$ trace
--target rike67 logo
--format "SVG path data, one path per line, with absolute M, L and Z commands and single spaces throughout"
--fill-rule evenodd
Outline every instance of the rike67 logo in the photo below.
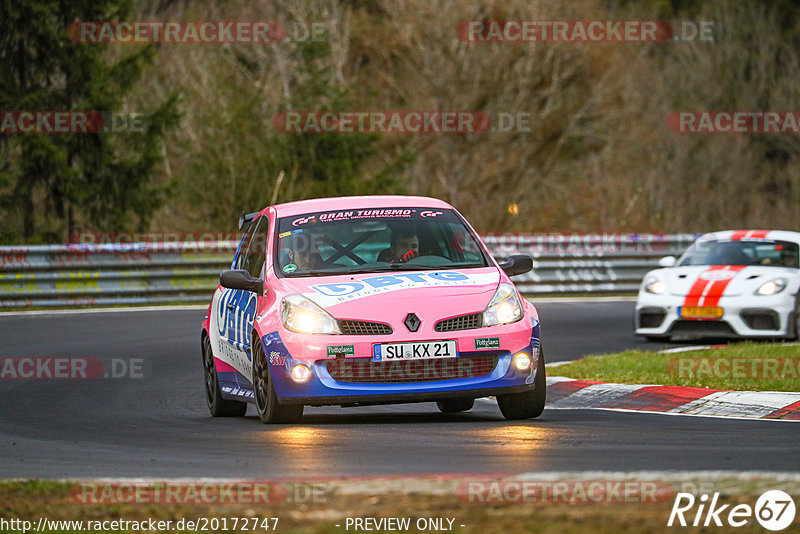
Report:
M 730 504 L 719 505 L 720 494 L 715 492 L 709 502 L 709 494 L 703 494 L 698 498 L 689 493 L 677 493 L 667 525 L 668 526 L 719 526 L 741 527 L 752 522 L 753 518 L 764 528 L 771 531 L 780 531 L 791 525 L 795 517 L 796 509 L 795 504 L 791 496 L 780 490 L 769 490 L 762 494 L 756 502 L 755 507 L 745 504 L 738 504 L 734 506 Z

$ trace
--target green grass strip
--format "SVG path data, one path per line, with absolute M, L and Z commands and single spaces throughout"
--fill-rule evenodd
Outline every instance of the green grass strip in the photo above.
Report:
M 652 384 L 700 387 L 724 390 L 755 391 L 798 391 L 800 387 L 800 345 L 788 345 L 777 343 L 746 342 L 732 345 L 728 347 L 675 353 L 660 353 L 652 351 L 632 350 L 611 354 L 588 356 L 576 362 L 548 369 L 550 374 L 578 379 L 631 384 Z

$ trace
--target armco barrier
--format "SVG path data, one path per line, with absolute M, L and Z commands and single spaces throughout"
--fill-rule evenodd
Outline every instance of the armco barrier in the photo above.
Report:
M 155 243 L 131 243 L 120 245 L 85 245 L 81 244 L 5 247 L 0 247 L 0 308 L 61 307 L 171 303 L 197 303 L 208 302 L 213 288 L 217 286 L 219 272 L 230 266 L 236 242 L 218 242 L 153 244 Z
M 237 244 L 231 241 L 177 243 L 80 244 L 0 247 L 0 308 L 65 307 L 173 303 L 206 303 L 217 284 L 219 272 L 229 267 Z M 645 272 L 657 266 L 658 257 L 680 254 L 696 237 L 692 234 L 670 235 L 638 234 L 533 234 L 490 234 L 482 236 L 491 253 L 500 261 L 512 254 L 530 254 L 534 259 L 534 271 L 514 278 L 520 291 L 529 295 L 588 293 L 610 294 L 636 292 Z
M 534 258 L 534 270 L 514 278 L 515 284 L 521 292 L 530 295 L 566 294 L 571 293 L 599 293 L 603 294 L 636 293 L 643 277 L 648 271 L 658 266 L 658 258 L 669 255 L 679 255 L 701 234 L 562 234 L 553 233 L 549 234 L 490 234 L 481 236 L 493 256 L 500 260 L 512 254 L 528 254 Z

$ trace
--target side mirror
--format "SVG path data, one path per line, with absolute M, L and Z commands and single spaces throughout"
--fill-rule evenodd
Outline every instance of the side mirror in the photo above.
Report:
M 262 279 L 253 277 L 245 270 L 227 270 L 220 273 L 220 285 L 226 288 L 244 290 L 254 292 L 259 294 L 263 293 L 264 283 Z
M 677 259 L 673 256 L 667 256 L 659 259 L 658 264 L 661 267 L 667 268 L 672 267 L 676 264 Z
M 507 260 L 499 265 L 509 277 L 526 273 L 533 269 L 533 261 L 531 257 L 527 255 L 512 255 L 507 258 Z

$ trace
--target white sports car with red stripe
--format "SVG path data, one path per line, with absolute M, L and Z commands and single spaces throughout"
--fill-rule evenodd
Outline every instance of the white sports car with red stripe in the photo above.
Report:
M 658 261 L 662 268 L 648 272 L 639 290 L 635 314 L 635 334 L 652 340 L 667 340 L 673 337 L 758 338 L 797 338 L 800 333 L 800 270 L 799 265 L 800 233 L 787 231 L 751 230 L 717 232 L 703 235 L 678 259 L 666 257 Z

